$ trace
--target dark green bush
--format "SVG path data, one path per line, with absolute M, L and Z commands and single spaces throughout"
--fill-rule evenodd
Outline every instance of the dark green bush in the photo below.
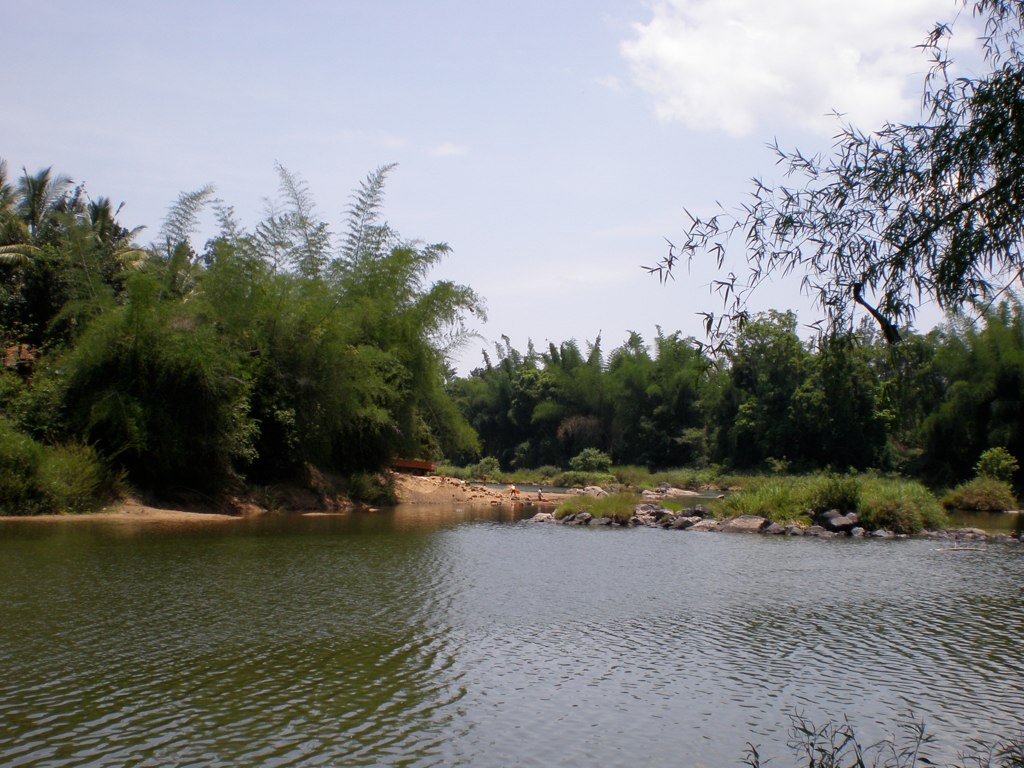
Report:
M 948 509 L 972 510 L 977 511 L 1003 511 L 1016 508 L 1017 502 L 1012 489 L 1008 482 L 988 477 L 979 477 L 955 487 L 942 498 L 942 505 Z
M 569 465 L 569 470 L 577 472 L 591 472 L 608 473 L 611 467 L 611 459 L 608 454 L 595 448 L 585 448 L 570 460 Z
M 37 471 L 43 455 L 43 448 L 29 437 L 14 430 L 6 420 L 0 417 L 0 514 L 9 515 L 37 514 L 44 509 L 44 501 L 35 480 Z
M 982 453 L 975 468 L 978 477 L 1010 483 L 1019 468 L 1018 460 L 1003 447 L 994 447 Z
M 104 497 L 108 495 L 115 483 L 93 448 L 83 445 L 69 444 L 44 448 L 44 460 L 38 466 L 36 476 L 37 486 L 44 500 L 47 511 L 59 513 L 82 513 L 96 509 Z
M 94 450 L 88 446 L 72 444 L 57 446 L 45 446 L 16 431 L 5 418 L 0 418 L 0 515 L 24 515 L 86 512 L 97 508 L 113 489 L 115 482 Z

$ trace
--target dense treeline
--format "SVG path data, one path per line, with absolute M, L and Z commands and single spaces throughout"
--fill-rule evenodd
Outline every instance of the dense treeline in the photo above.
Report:
M 735 345 L 711 359 L 694 340 L 659 331 L 650 346 L 636 333 L 605 356 L 599 338 L 583 351 L 572 340 L 539 353 L 531 344 L 523 354 L 505 340 L 479 370 L 451 387 L 459 406 L 479 435 L 483 451 L 507 469 L 553 465 L 563 467 L 585 448 L 603 451 L 618 465 L 638 464 L 655 469 L 713 463 L 740 470 L 876 469 L 901 471 L 947 486 L 973 475 L 978 458 L 987 448 L 1004 447 L 1014 456 L 1024 456 L 1024 311 L 1019 303 L 1007 301 L 974 322 L 958 315 L 927 335 L 906 330 L 901 344 L 891 345 L 867 322 L 852 334 L 801 341 L 794 313 L 773 311 L 756 316 L 739 331 Z
M 111 475 L 163 493 L 181 490 L 216 491 L 241 478 L 262 482 L 286 478 L 307 465 L 349 474 L 378 469 L 396 455 L 474 455 L 477 438 L 444 391 L 448 352 L 465 337 L 462 318 L 483 309 L 471 289 L 447 281 L 429 282 L 429 270 L 447 253 L 447 246 L 405 240 L 379 217 L 387 166 L 370 175 L 355 193 L 340 237 L 321 221 L 302 180 L 280 167 L 280 196 L 252 231 L 243 230 L 230 207 L 215 199 L 211 187 L 182 195 L 171 209 L 154 245 L 137 247 L 138 234 L 123 227 L 108 199 L 90 200 L 83 188 L 47 169 L 12 181 L 0 164 L 0 336 L 5 354 L 0 383 L 0 472 L 5 484 L 2 503 L 7 511 L 40 510 L 69 503 L 39 478 L 57 451 L 79 466 L 68 471 L 78 476 L 101 460 Z M 204 208 L 216 214 L 219 233 L 199 248 L 192 242 Z
M 379 217 L 388 166 L 360 184 L 338 235 L 319 216 L 301 179 L 279 167 L 280 195 L 254 229 L 245 231 L 209 187 L 182 195 L 172 207 L 155 243 L 141 248 L 108 199 L 90 199 L 83 188 L 47 170 L 10 180 L 0 163 L 0 338 L 4 354 L 0 382 L 0 507 L 9 512 L 83 508 L 119 479 L 165 494 L 181 491 L 217 492 L 241 481 L 264 483 L 296 478 L 312 467 L 350 477 L 380 469 L 396 456 L 431 458 L 464 465 L 492 456 L 505 469 L 568 467 L 581 455 L 657 469 L 714 464 L 736 470 L 880 469 L 901 471 L 948 486 L 970 477 L 983 451 L 997 446 L 1024 457 L 1024 310 L 1015 300 L 1005 302 L 973 322 L 958 315 L 927 335 L 905 330 L 901 344 L 891 345 L 868 323 L 851 334 L 801 340 L 793 313 L 770 312 L 751 318 L 729 349 L 711 352 L 693 340 L 659 330 L 649 344 L 637 332 L 607 353 L 600 338 L 582 348 L 574 340 L 519 352 L 506 338 L 471 376 L 454 378 L 447 355 L 468 338 L 462 318 L 483 308 L 471 288 L 428 276 L 448 248 L 404 239 Z M 193 242 L 203 210 L 215 215 L 219 231 L 200 247 Z

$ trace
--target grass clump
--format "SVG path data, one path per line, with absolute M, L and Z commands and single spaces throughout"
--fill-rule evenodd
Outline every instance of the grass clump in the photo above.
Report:
M 907 534 L 916 533 L 926 529 L 935 530 L 945 527 L 947 521 L 943 510 L 936 497 L 919 482 L 909 480 L 878 477 L 868 477 L 863 480 L 858 511 L 862 525 L 869 529 L 884 529 Z
M 567 499 L 556 508 L 554 512 L 555 518 L 560 520 L 572 514 L 587 512 L 598 518 L 610 518 L 620 523 L 625 523 L 633 516 L 635 505 L 640 502 L 637 495 L 630 493 L 617 493 L 602 497 L 593 497 L 582 495 L 573 496 Z
M 813 514 L 831 509 L 858 513 L 862 526 L 868 529 L 885 529 L 900 533 L 916 533 L 926 529 L 939 529 L 946 525 L 945 515 L 936 497 L 920 483 L 911 480 L 862 475 L 817 474 L 798 476 L 751 476 L 743 479 L 743 488 L 712 506 L 717 516 L 754 515 L 764 517 L 774 522 L 793 522 L 808 523 Z
M 810 491 L 808 478 L 764 476 L 750 479 L 744 489 L 730 495 L 711 507 L 717 517 L 732 517 L 742 515 L 751 515 L 764 517 L 774 522 L 809 522 L 808 515 Z
M 942 497 L 942 505 L 948 509 L 954 509 L 980 511 L 1003 511 L 1016 508 L 1017 501 L 1009 483 L 1005 481 L 983 476 L 979 476 L 972 480 L 957 486 Z

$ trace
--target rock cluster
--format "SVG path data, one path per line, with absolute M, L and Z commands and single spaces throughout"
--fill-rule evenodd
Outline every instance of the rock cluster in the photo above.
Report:
M 630 516 L 594 517 L 589 511 L 570 514 L 558 520 L 552 512 L 540 512 L 530 519 L 534 522 L 553 522 L 568 525 L 613 525 L 635 527 L 654 527 L 673 530 L 714 531 L 826 538 L 838 537 L 891 539 L 896 538 L 907 538 L 907 534 L 899 534 L 883 529 L 868 531 L 861 524 L 857 513 L 832 509 L 812 517 L 814 524 L 807 526 L 791 523 L 783 525 L 759 516 L 743 515 L 722 520 L 709 518 L 709 509 L 699 504 L 676 512 L 651 502 L 645 494 L 643 502 L 635 505 Z M 1018 537 L 1000 533 L 990 534 L 983 530 L 974 528 L 962 528 L 942 531 L 928 531 L 921 535 L 936 539 L 953 540 L 954 546 L 988 541 L 1014 543 L 1024 541 L 1024 533 Z

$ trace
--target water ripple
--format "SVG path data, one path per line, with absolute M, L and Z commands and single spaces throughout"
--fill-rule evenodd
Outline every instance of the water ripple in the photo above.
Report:
M 214 535 L 109 537 L 96 532 L 0 541 L 0 595 L 6 616 L 0 632 L 0 764 L 13 766 L 178 765 L 336 766 L 735 765 L 747 740 L 762 741 L 783 755 L 788 712 L 797 709 L 819 718 L 850 716 L 869 735 L 884 735 L 912 709 L 954 750 L 972 735 L 1011 733 L 1020 726 L 1024 659 L 1016 648 L 1024 631 L 1024 560 L 1018 550 L 992 548 L 985 558 L 951 558 L 927 542 L 816 542 L 468 522 L 431 528 L 421 516 L 394 526 L 322 524 Z

